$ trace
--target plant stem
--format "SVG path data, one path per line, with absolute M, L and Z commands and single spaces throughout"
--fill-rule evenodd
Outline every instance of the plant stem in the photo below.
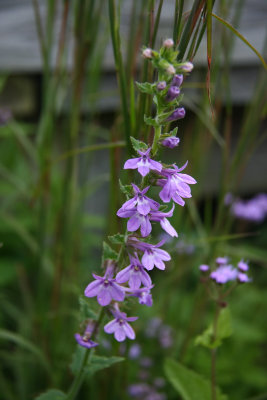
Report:
M 216 348 L 212 349 L 211 350 L 211 398 L 212 400 L 216 400 Z M 216 306 L 216 309 L 213 324 L 213 342 L 215 342 L 217 334 L 217 325 L 219 316 L 221 309 L 221 308 L 218 303 L 219 303 L 219 299 Z
M 160 138 L 161 132 L 161 127 L 160 125 L 155 127 L 154 136 L 152 147 L 152 152 L 154 156 L 157 152 L 158 148 L 158 142 Z

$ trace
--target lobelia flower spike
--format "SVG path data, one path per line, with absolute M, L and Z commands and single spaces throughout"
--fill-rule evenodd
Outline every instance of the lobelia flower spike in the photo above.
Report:
M 80 346 L 88 348 L 89 349 L 98 346 L 98 343 L 95 342 L 91 340 L 92 333 L 94 332 L 95 327 L 93 323 L 88 323 L 85 330 L 83 335 L 81 335 L 78 333 L 77 332 L 74 336 L 77 342 Z
M 111 321 L 104 326 L 104 331 L 109 334 L 114 334 L 115 339 L 119 342 L 125 341 L 126 337 L 127 337 L 132 340 L 136 339 L 135 338 L 135 333 L 131 326 L 130 326 L 128 322 L 132 322 L 138 319 L 138 317 L 127 317 L 126 313 L 120 311 L 117 303 L 115 303 L 114 307 L 111 311 L 115 319 Z
M 84 293 L 86 297 L 93 297 L 97 296 L 97 301 L 101 306 L 105 306 L 109 305 L 112 300 L 123 301 L 125 296 L 124 291 L 122 287 L 116 283 L 116 280 L 112 278 L 114 271 L 115 266 L 113 262 L 110 262 L 103 277 L 97 276 L 99 275 L 92 274 L 95 280 L 89 284 L 86 288 Z
M 118 211 L 117 216 L 122 211 L 132 210 L 136 208 L 139 214 L 143 215 L 147 215 L 151 210 L 158 210 L 160 205 L 159 204 L 159 203 L 152 199 L 148 198 L 145 194 L 149 190 L 150 186 L 149 186 L 145 188 L 141 191 L 136 185 L 132 183 L 135 195 L 133 198 L 125 202 L 122 206 Z
M 138 169 L 138 171 L 144 178 L 151 170 L 159 172 L 162 170 L 162 166 L 160 162 L 155 161 L 150 158 L 149 156 L 151 149 L 152 148 L 148 148 L 147 150 L 143 152 L 139 150 L 138 151 L 138 152 L 141 157 L 127 160 L 124 165 L 124 169 Z

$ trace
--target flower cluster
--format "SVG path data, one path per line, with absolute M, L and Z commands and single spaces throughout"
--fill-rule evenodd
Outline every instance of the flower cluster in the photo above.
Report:
M 185 200 L 191 197 L 191 189 L 189 185 L 196 183 L 195 179 L 183 172 L 187 165 L 187 161 L 180 169 L 177 165 L 167 165 L 155 159 L 156 154 L 160 146 L 175 148 L 181 140 L 176 136 L 177 128 L 170 132 L 163 132 L 163 127 L 168 127 L 170 122 L 185 117 L 185 109 L 179 106 L 182 97 L 180 93 L 185 73 L 190 72 L 193 67 L 191 63 L 177 63 L 177 53 L 171 39 L 166 39 L 159 53 L 151 49 L 143 49 L 143 56 L 150 60 L 158 73 L 158 81 L 153 83 L 136 84 L 141 91 L 153 96 L 157 111 L 154 117 L 145 117 L 145 122 L 154 127 L 154 138 L 152 144 L 146 144 L 131 137 L 136 156 L 127 160 L 124 165 L 124 169 L 137 170 L 141 179 L 140 184 L 132 183 L 130 187 L 121 185 L 123 191 L 127 196 L 127 200 L 116 213 L 118 217 L 127 219 L 127 231 L 120 243 L 121 249 L 118 257 L 108 261 L 106 270 L 103 276 L 93 274 L 94 280 L 85 288 L 85 297 L 96 297 L 100 306 L 107 307 L 114 318 L 104 326 L 104 331 L 108 334 L 114 334 L 115 339 L 122 343 L 126 338 L 135 339 L 135 334 L 129 323 L 135 321 L 138 317 L 129 317 L 119 309 L 118 302 L 123 302 L 129 297 L 137 297 L 141 305 L 152 306 L 153 302 L 151 292 L 153 285 L 149 272 L 155 268 L 165 270 L 165 262 L 171 259 L 169 253 L 161 248 L 166 240 L 153 244 L 150 237 L 152 232 L 153 224 L 158 222 L 163 230 L 172 237 L 178 237 L 176 229 L 171 225 L 169 218 L 173 215 L 175 204 L 184 206 Z M 152 186 L 160 188 L 158 201 L 152 199 L 149 195 Z M 159 202 L 170 204 L 169 211 L 165 211 L 166 205 Z M 77 341 L 81 344 L 80 336 L 76 336 Z
M 248 263 L 242 260 L 238 262 L 237 267 L 235 267 L 229 263 L 228 257 L 218 257 L 216 260 L 216 265 L 217 263 L 216 269 L 210 272 L 210 267 L 205 264 L 200 265 L 199 269 L 203 274 L 208 275 L 209 279 L 210 279 L 221 285 L 225 284 L 228 282 L 233 281 L 241 283 L 251 282 L 251 278 L 248 277 L 247 272 L 249 269 Z

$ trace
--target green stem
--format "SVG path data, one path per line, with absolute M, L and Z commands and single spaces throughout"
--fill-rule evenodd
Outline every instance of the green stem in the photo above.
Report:
M 161 132 L 161 127 L 160 125 L 155 127 L 154 136 L 152 147 L 152 152 L 154 156 L 157 152 L 158 148 L 158 143 L 160 138 Z
M 212 349 L 211 350 L 211 400 L 216 400 L 216 352 L 216 348 Z M 217 329 L 218 319 L 220 314 L 221 308 L 218 303 L 219 303 L 219 299 L 216 306 L 216 309 L 213 324 L 213 342 L 217 341 L 216 340 L 217 334 Z

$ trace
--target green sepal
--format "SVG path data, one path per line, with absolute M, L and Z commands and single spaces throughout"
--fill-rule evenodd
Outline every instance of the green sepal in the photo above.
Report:
M 147 117 L 145 114 L 144 116 L 144 122 L 148 125 L 156 127 L 159 126 L 159 123 L 154 119 L 150 117 Z
M 119 179 L 119 183 L 120 189 L 124 195 L 125 194 L 127 197 L 131 197 L 133 194 L 133 189 L 131 185 L 123 185 Z
M 118 234 L 111 235 L 113 236 L 108 236 L 108 238 L 112 244 L 120 244 L 120 245 L 124 244 L 125 238 L 126 237 L 122 234 L 116 233 Z
M 116 251 L 114 251 L 104 240 L 103 245 L 103 261 L 109 259 L 113 260 L 117 260 L 118 254 Z
M 139 90 L 143 93 L 150 94 L 150 95 L 154 94 L 154 86 L 156 85 L 147 82 L 143 83 L 135 82 Z
M 144 151 L 147 150 L 148 147 L 147 144 L 139 140 L 138 140 L 131 136 L 131 138 L 130 136 L 131 142 L 133 147 L 136 152 L 140 151 Z

